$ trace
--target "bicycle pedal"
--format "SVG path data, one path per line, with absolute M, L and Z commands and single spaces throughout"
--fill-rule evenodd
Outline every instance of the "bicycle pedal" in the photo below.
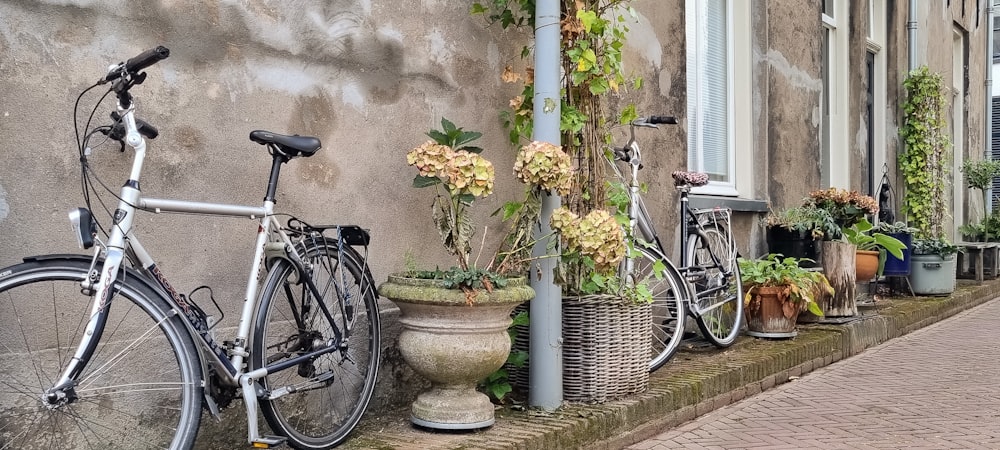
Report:
M 278 436 L 261 436 L 251 443 L 254 448 L 271 448 L 282 445 L 286 442 L 287 438 Z

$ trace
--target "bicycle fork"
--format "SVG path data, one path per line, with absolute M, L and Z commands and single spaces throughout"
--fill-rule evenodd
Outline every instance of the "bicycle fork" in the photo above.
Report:
M 42 402 L 48 409 L 54 409 L 73 402 L 77 400 L 76 387 L 80 377 L 92 357 L 103 334 L 108 318 L 108 312 L 115 293 L 113 289 L 124 258 L 125 230 L 131 229 L 134 213 L 132 205 L 139 198 L 139 191 L 127 183 L 121 190 L 121 200 L 115 213 L 112 229 L 107 245 L 104 249 L 106 256 L 104 263 L 100 265 L 99 281 L 94 285 L 94 274 L 101 252 L 101 246 L 97 246 L 86 278 L 81 281 L 81 291 L 85 294 L 93 297 L 89 320 L 75 352 L 58 380 L 53 386 L 42 393 Z M 144 154 L 145 146 L 144 142 L 135 147 L 138 161 Z M 131 350 L 127 348 L 109 360 L 105 365 L 115 364 L 118 358 Z M 74 223 L 74 227 L 79 227 L 80 223 Z M 71 214 L 71 221 L 75 217 Z

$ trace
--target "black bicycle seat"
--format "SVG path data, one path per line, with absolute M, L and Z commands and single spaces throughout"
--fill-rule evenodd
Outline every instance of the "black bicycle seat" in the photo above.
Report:
M 317 138 L 308 136 L 290 135 L 284 135 L 262 130 L 255 130 L 250 133 L 250 140 L 265 146 L 269 144 L 276 146 L 283 153 L 290 158 L 301 156 L 306 157 L 311 156 L 317 152 L 321 147 L 321 141 Z

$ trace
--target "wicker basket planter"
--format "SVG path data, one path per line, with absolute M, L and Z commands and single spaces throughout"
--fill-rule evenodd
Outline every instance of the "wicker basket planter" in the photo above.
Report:
M 651 347 L 651 305 L 636 305 L 611 296 L 564 297 L 562 301 L 563 329 L 563 396 L 566 401 L 579 402 L 605 402 L 644 391 L 648 388 Z M 508 369 L 511 385 L 524 390 L 528 384 L 528 366 Z M 528 350 L 528 329 L 520 329 L 514 343 L 514 348 Z

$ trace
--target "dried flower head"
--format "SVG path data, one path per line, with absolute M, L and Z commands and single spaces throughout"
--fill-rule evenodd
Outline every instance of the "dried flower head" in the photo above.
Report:
M 444 167 L 442 179 L 447 185 L 450 192 L 459 195 L 470 194 L 476 197 L 484 197 L 492 193 L 495 177 L 492 163 L 479 155 L 465 151 L 452 152 L 452 157 Z
M 814 206 L 828 211 L 835 220 L 849 225 L 855 223 L 866 215 L 876 215 L 879 210 L 878 203 L 873 197 L 862 194 L 856 191 L 832 187 L 811 192 L 804 202 L 804 206 Z
M 569 250 L 590 258 L 594 263 L 594 270 L 599 273 L 608 273 L 616 270 L 620 262 L 624 259 L 626 252 L 625 237 L 621 226 L 609 212 L 602 210 L 592 211 L 581 219 L 566 208 L 559 208 L 553 212 L 549 225 L 560 234 Z
M 573 170 L 570 157 L 563 151 L 561 147 L 550 143 L 539 141 L 534 141 L 522 147 L 518 153 L 514 166 L 514 174 L 518 179 L 527 184 L 540 187 L 545 190 L 556 190 L 562 195 L 568 195 L 573 181 Z
M 441 145 L 431 140 L 429 140 L 407 153 L 407 164 L 417 167 L 421 176 L 428 177 L 442 177 L 444 168 L 453 157 L 455 151 L 445 145 Z

